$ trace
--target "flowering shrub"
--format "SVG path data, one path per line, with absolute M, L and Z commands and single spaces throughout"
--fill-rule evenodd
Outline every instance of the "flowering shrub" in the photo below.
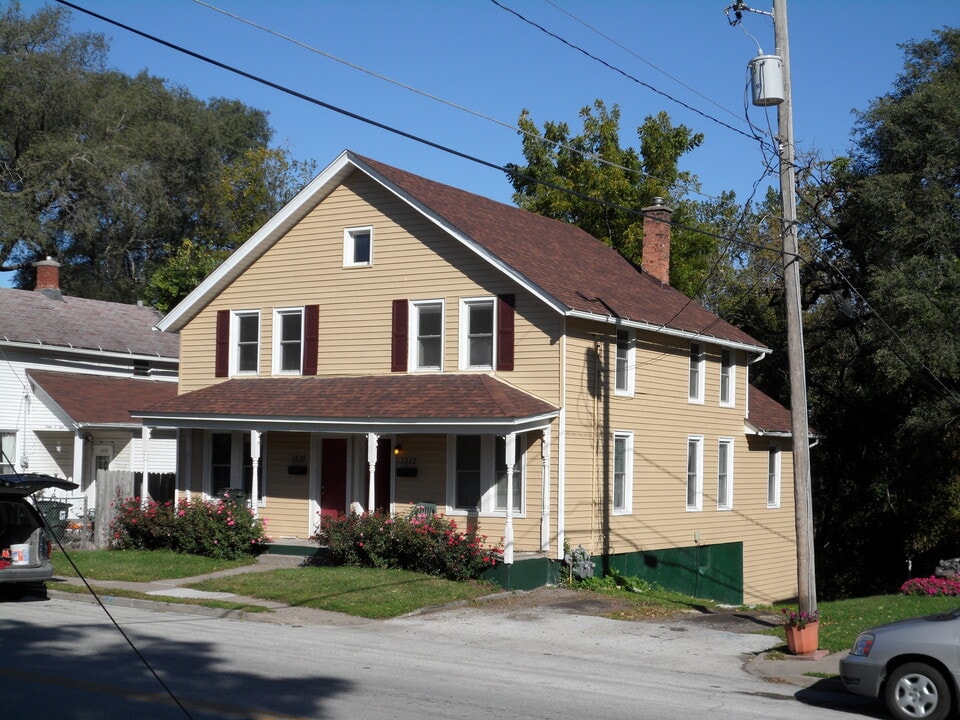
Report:
M 781 612 L 784 617 L 784 625 L 800 628 L 804 628 L 810 623 L 819 621 L 819 610 L 816 610 L 811 613 L 805 612 L 796 612 L 787 608 L 783 608 Z
M 905 595 L 928 596 L 960 596 L 960 578 L 929 577 L 927 578 L 916 578 L 909 580 L 902 585 L 900 589 L 900 593 Z
M 118 500 L 116 517 L 111 524 L 112 546 L 119 549 L 167 550 L 224 559 L 235 559 L 260 552 L 265 541 L 263 521 L 254 518 L 250 509 L 243 503 L 227 496 L 223 499 L 191 501 L 184 499 L 176 504 L 149 501 L 144 505 L 138 496 Z
M 501 553 L 498 547 L 484 547 L 486 536 L 460 532 L 455 521 L 440 515 L 416 515 L 410 518 L 396 517 L 382 513 L 365 513 L 323 518 L 321 530 L 314 539 L 322 546 L 327 548 L 335 562 L 344 565 L 402 569 L 460 580 L 476 578 L 499 561 Z

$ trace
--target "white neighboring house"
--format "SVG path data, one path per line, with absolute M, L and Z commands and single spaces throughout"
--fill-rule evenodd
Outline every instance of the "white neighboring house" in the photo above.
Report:
M 132 418 L 128 411 L 176 397 L 180 337 L 155 330 L 160 314 L 148 307 L 64 296 L 59 287 L 59 263 L 49 259 L 37 263 L 37 281 L 35 291 L 0 288 L 0 473 L 39 472 L 77 481 L 91 509 L 95 503 L 95 480 L 97 469 L 155 473 L 175 473 L 177 440 L 175 431 L 145 429 L 139 419 Z

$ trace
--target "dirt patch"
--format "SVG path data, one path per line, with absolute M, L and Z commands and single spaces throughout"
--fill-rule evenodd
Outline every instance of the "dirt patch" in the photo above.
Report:
M 746 610 L 739 608 L 709 608 L 701 606 L 690 606 L 686 608 L 666 608 L 660 605 L 644 603 L 640 598 L 582 590 L 552 587 L 542 587 L 531 591 L 506 593 L 478 601 L 476 607 L 486 612 L 518 615 L 540 609 L 579 615 L 597 616 L 626 621 L 662 621 L 691 622 L 706 627 L 733 632 L 755 633 L 782 623 L 778 617 L 769 612 Z

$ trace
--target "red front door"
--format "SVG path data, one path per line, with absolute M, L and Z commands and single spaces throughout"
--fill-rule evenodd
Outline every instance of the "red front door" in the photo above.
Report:
M 332 516 L 346 512 L 347 456 L 347 439 L 324 438 L 321 443 L 320 484 L 320 510 L 321 518 Z
M 375 511 L 389 512 L 390 505 L 391 477 L 392 443 L 390 439 L 380 439 L 377 448 L 377 458 L 375 470 Z

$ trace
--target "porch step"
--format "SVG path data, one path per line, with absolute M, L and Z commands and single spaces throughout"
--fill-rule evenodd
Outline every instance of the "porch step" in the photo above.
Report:
M 318 549 L 317 544 L 306 540 L 290 539 L 281 539 L 274 542 L 265 544 L 265 553 L 275 555 L 304 556 L 304 557 L 313 555 Z

